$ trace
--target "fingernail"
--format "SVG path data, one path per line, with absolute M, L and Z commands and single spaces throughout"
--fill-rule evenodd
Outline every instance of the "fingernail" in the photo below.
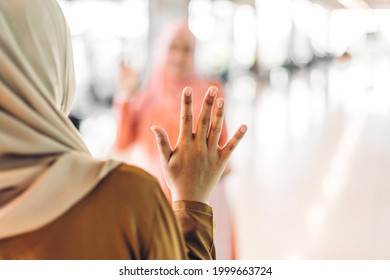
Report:
M 242 125 L 240 128 L 240 131 L 241 133 L 245 133 L 247 130 L 247 126 L 246 125 Z
M 210 91 L 209 95 L 212 97 L 214 97 L 217 93 L 217 89 L 216 88 L 212 88 Z
M 186 88 L 185 93 L 184 91 L 185 96 L 189 97 L 189 95 L 190 97 L 192 92 L 191 88 Z
M 221 109 L 222 108 L 224 104 L 223 100 L 218 100 L 216 105 L 217 107 L 217 108 Z

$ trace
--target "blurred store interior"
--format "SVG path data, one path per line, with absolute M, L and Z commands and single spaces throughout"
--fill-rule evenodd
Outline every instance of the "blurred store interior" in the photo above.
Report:
M 141 78 L 146 77 L 155 54 L 156 40 L 163 26 L 173 20 L 186 19 L 197 40 L 196 58 L 197 68 L 200 72 L 224 83 L 227 107 L 226 120 L 230 136 L 241 123 L 246 123 L 249 128 L 247 135 L 231 159 L 232 170 L 227 179 L 228 196 L 233 212 L 236 240 L 236 254 L 238 259 L 390 259 L 390 0 L 234 0 L 110 0 L 60 0 L 71 30 L 77 78 L 77 95 L 71 115 L 92 153 L 97 157 L 111 156 L 117 128 L 112 103 L 118 91 L 119 62 L 123 60 L 140 74 Z

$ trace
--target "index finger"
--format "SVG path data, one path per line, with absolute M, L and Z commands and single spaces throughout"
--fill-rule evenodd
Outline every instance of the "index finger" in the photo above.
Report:
M 181 114 L 179 139 L 192 137 L 192 124 L 193 120 L 192 105 L 192 89 L 189 87 L 185 87 L 183 90 L 182 95 Z

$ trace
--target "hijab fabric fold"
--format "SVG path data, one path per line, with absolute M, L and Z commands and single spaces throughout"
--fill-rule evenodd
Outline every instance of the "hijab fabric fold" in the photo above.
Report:
M 92 157 L 79 134 L 67 117 L 70 111 L 75 91 L 75 83 L 70 33 L 58 3 L 54 0 L 0 0 L 0 238 L 5 238 L 29 232 L 44 226 L 55 220 L 92 191 L 101 180 L 120 163 L 112 161 L 98 161 Z

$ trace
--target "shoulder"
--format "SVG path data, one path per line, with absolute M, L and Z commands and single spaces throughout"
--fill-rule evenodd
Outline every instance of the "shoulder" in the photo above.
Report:
M 160 190 L 159 184 L 156 178 L 144 170 L 138 167 L 126 164 L 122 164 L 117 168 L 112 171 L 100 182 L 99 187 L 106 187 L 115 188 L 116 191 L 120 190 L 124 191 L 135 192 L 139 195 L 143 194 L 146 195 Z
M 105 205 L 109 208 L 113 207 L 119 211 L 126 209 L 137 212 L 140 211 L 152 211 L 153 206 L 157 200 L 165 199 L 165 198 L 157 179 L 142 169 L 137 167 L 125 164 L 122 165 L 110 172 L 98 185 L 91 195 L 95 200 L 100 201 L 100 205 Z
M 107 180 L 111 180 L 111 183 L 115 182 L 116 183 L 123 183 L 123 180 L 127 181 L 129 179 L 135 180 L 138 182 L 140 182 L 158 184 L 158 182 L 156 178 L 146 171 L 145 170 L 135 166 L 126 164 L 121 164 L 120 166 L 110 172 L 102 181 Z

